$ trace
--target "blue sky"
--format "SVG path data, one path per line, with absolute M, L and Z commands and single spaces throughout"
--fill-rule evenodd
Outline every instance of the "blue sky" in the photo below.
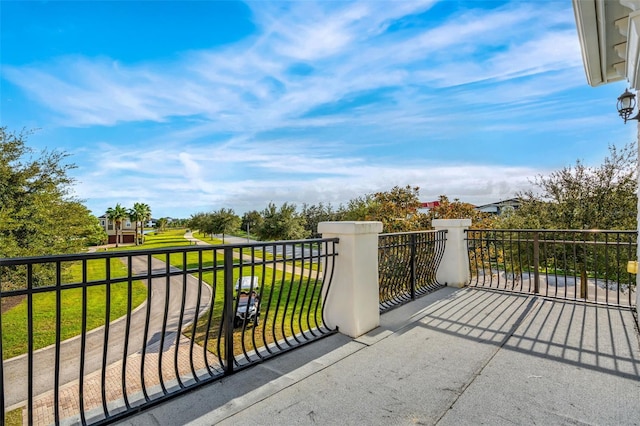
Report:
M 625 90 L 624 82 L 592 89 L 586 82 L 570 1 L 461 1 L 265 2 L 0 1 L 1 124 L 11 130 L 40 129 L 28 139 L 31 147 L 66 150 L 75 164 L 76 194 L 97 216 L 117 203 L 130 207 L 135 202 L 148 202 L 155 216 L 188 217 L 195 212 L 232 208 L 239 214 L 252 209 L 262 210 L 269 203 L 344 203 L 354 197 L 400 185 L 420 186 L 422 201 L 434 200 L 441 194 L 477 205 L 512 197 L 518 191 L 529 188 L 531 178 L 582 160 L 587 164 L 600 165 L 611 143 L 620 146 L 635 140 L 635 124 L 624 125 L 615 112 L 616 97 Z

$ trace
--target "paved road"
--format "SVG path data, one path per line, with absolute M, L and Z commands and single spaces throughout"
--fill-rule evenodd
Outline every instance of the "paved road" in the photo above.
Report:
M 600 279 L 588 278 L 587 283 L 587 300 L 605 303 L 618 303 L 626 305 L 635 300 L 635 288 L 629 289 L 628 284 L 621 284 L 618 292 L 618 283 L 612 280 L 607 281 Z M 472 277 L 472 286 L 477 282 L 480 287 L 484 286 L 505 289 L 517 289 L 532 290 L 534 286 L 534 275 L 525 271 L 520 274 L 505 273 L 504 271 L 492 271 L 492 275 L 481 275 Z M 563 276 L 547 275 L 540 272 L 539 279 L 540 295 L 566 297 L 580 299 L 580 278 L 572 275 Z
M 297 266 L 292 266 L 292 262 L 288 261 L 287 263 L 278 263 L 274 265 L 275 269 L 297 275 L 308 276 L 322 278 L 322 272 L 318 272 Z M 286 251 L 287 259 L 291 259 L 293 251 L 295 251 L 295 258 L 299 260 L 304 252 L 305 257 L 317 257 L 319 252 L 315 249 L 309 249 L 309 247 L 304 247 L 287 245 L 284 249 Z M 232 236 L 225 236 L 225 244 L 261 243 L 266 244 L 265 242 L 253 240 L 246 240 L 248 238 Z M 185 234 L 185 238 L 189 239 L 200 245 L 210 245 L 207 243 L 196 239 L 189 234 Z M 284 246 L 280 244 L 275 247 L 276 255 L 282 256 Z M 273 254 L 274 247 L 267 245 L 264 249 L 265 253 Z M 242 257 L 244 261 L 255 261 L 250 255 L 243 254 Z M 215 234 L 216 238 L 222 239 L 222 234 Z M 234 252 L 234 258 L 239 259 L 240 255 Z M 256 255 L 256 259 L 263 259 Z
M 151 299 L 133 312 L 130 323 L 127 355 L 130 355 L 141 351 L 145 344 L 151 349 L 156 351 L 162 334 L 165 303 L 168 297 L 168 314 L 165 332 L 165 346 L 174 344 L 176 339 L 183 295 L 183 276 L 173 276 L 167 285 L 167 278 L 156 278 L 151 281 Z M 107 365 L 122 360 L 126 339 L 127 321 L 123 317 L 109 324 L 108 334 L 105 339 L 105 327 L 100 327 L 87 334 L 84 365 L 84 376 L 103 368 L 103 353 L 106 343 L 107 349 Z M 7 407 L 23 405 L 27 398 L 27 385 L 28 357 L 24 355 L 4 361 L 4 391 L 5 403 Z M 51 346 L 35 352 L 33 358 L 33 395 L 39 395 L 54 388 L 55 360 L 55 347 Z M 81 339 L 77 337 L 62 342 L 60 349 L 59 376 L 60 385 L 77 380 L 79 375 Z M 211 288 L 202 282 L 202 296 L 199 309 L 196 309 L 198 288 L 198 280 L 187 274 L 183 327 L 192 322 L 197 311 L 202 312 L 207 309 L 211 296 Z M 146 256 L 133 258 L 132 265 L 134 273 L 147 273 Z M 152 271 L 164 272 L 166 268 L 165 262 L 152 258 Z M 144 339 L 145 319 L 149 309 L 148 336 L 146 343 Z
M 295 252 L 295 257 L 299 259 L 304 255 L 306 257 L 314 256 L 314 257 L 318 256 L 318 251 L 315 249 L 311 249 L 308 245 L 303 247 L 300 245 L 288 245 L 284 246 L 280 244 L 275 247 L 275 255 L 283 256 L 283 250 L 287 257 L 291 257 Z M 229 236 L 225 235 L 225 244 L 233 244 L 258 243 L 269 244 L 262 241 L 253 240 L 242 237 Z M 274 247 L 267 245 L 264 249 L 265 252 L 273 254 L 274 250 Z M 217 233 L 216 238 L 222 239 L 222 235 Z

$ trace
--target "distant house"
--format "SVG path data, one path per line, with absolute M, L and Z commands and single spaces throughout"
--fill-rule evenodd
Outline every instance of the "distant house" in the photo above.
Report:
M 486 213 L 494 214 L 498 215 L 502 213 L 505 208 L 508 208 L 516 210 L 520 207 L 520 200 L 517 198 L 508 199 L 484 205 L 476 206 L 476 210 Z
M 440 201 L 432 201 L 428 202 L 422 202 L 420 208 L 423 209 L 431 209 L 439 206 L 440 205 Z
M 147 222 L 145 223 L 145 227 L 154 228 L 157 226 L 159 219 L 153 218 L 152 218 Z M 169 224 L 176 220 L 176 219 L 169 217 L 165 217 L 161 219 L 167 220 L 166 221 L 166 223 Z
M 504 209 L 511 208 L 517 210 L 520 206 L 520 199 L 516 198 L 511 198 L 484 205 L 474 206 L 476 210 L 481 212 L 498 215 L 502 213 Z M 440 206 L 440 201 L 431 201 L 429 202 L 422 202 L 419 211 L 425 213 L 434 208 Z
M 135 243 L 135 224 L 129 218 L 125 218 L 121 223 L 121 228 L 120 232 L 121 238 L 121 243 Z M 108 236 L 108 244 L 116 244 L 116 231 L 114 222 L 107 218 L 106 213 L 98 218 L 100 222 L 100 224 L 105 230 Z

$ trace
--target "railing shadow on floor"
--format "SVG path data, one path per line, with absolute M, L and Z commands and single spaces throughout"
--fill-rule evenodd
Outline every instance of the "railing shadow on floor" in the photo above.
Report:
M 457 297 L 444 300 L 426 309 L 420 321 L 415 326 L 488 345 L 492 345 L 504 350 L 517 352 L 633 380 L 640 380 L 640 338 L 633 314 L 629 309 L 553 299 L 537 296 L 482 289 L 468 288 Z

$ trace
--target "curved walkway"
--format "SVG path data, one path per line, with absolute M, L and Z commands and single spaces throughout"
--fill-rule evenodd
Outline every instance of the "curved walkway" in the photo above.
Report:
M 203 282 L 200 287 L 202 297 L 198 305 L 198 279 L 187 274 L 185 280 L 180 276 L 154 278 L 146 283 L 151 289 L 151 299 L 133 311 L 129 322 L 124 317 L 111 322 L 107 330 L 104 326 L 88 332 L 86 338 L 84 365 L 84 387 L 85 409 L 102 404 L 102 369 L 105 371 L 105 389 L 114 383 L 117 388 L 122 381 L 122 361 L 126 345 L 128 358 L 140 357 L 144 347 L 149 356 L 158 358 L 158 353 L 174 353 L 179 328 L 184 288 L 184 316 L 182 320 L 182 328 L 190 324 L 201 313 L 207 309 L 211 296 L 211 288 Z M 50 424 L 53 420 L 53 390 L 55 381 L 55 346 L 49 346 L 33 353 L 33 367 L 34 424 Z M 28 358 L 26 354 L 4 361 L 4 389 L 5 403 L 9 410 L 26 405 L 28 388 Z M 78 388 L 81 346 L 81 338 L 77 336 L 60 343 L 59 379 L 60 387 L 67 385 Z M 61 391 L 60 402 L 62 412 L 66 406 L 78 413 L 78 392 L 70 392 L 68 396 L 73 401 L 65 401 L 65 394 Z M 133 274 L 147 274 L 147 256 L 132 258 Z M 152 271 L 166 271 L 165 263 L 152 257 L 151 264 Z M 163 329 L 165 306 L 168 297 L 168 304 L 164 348 L 159 347 Z M 144 338 L 147 310 L 149 317 L 146 343 Z M 159 382 L 158 377 L 153 384 L 146 380 L 147 387 Z M 106 362 L 103 366 L 103 356 L 106 350 Z M 141 376 L 138 368 L 136 376 Z M 61 413 L 61 418 L 67 417 Z

